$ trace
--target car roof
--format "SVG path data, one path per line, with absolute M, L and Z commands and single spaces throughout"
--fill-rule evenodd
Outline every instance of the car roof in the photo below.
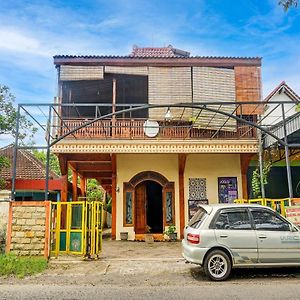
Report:
M 202 208 L 206 210 L 209 215 L 213 210 L 216 210 L 224 208 L 243 208 L 248 207 L 255 208 L 261 208 L 263 207 L 272 210 L 270 207 L 264 206 L 257 204 L 244 204 L 228 203 L 225 203 L 221 204 L 205 204 L 201 205 Z

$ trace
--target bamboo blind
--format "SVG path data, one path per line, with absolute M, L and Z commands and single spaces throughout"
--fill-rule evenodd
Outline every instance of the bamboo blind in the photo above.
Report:
M 147 76 L 148 74 L 148 67 L 145 66 L 141 67 L 128 67 L 110 66 L 105 66 L 105 73 L 119 74 L 138 75 L 142 75 Z
M 191 67 L 149 67 L 149 104 L 159 104 L 170 103 L 174 104 L 183 103 L 187 103 L 192 102 L 191 75 Z M 179 118 L 187 119 L 190 115 L 190 110 L 188 109 L 183 112 L 183 109 L 172 108 L 171 112 L 174 119 L 181 119 Z M 149 112 L 149 117 L 152 119 L 163 119 L 166 112 L 166 108 L 159 108 L 155 109 L 151 109 Z
M 209 108 L 216 109 L 229 113 L 233 112 L 235 108 L 235 105 L 222 105 L 222 102 L 234 102 L 236 97 L 235 88 L 235 75 L 234 70 L 222 68 L 204 67 L 193 67 L 193 102 L 220 102 L 220 106 L 208 106 Z M 200 117 L 196 121 L 195 126 L 202 128 L 216 129 L 226 123 L 222 129 L 225 130 L 236 131 L 236 121 L 233 119 L 221 114 L 208 111 L 202 111 Z M 197 111 L 193 113 L 197 116 Z
M 104 77 L 103 66 L 79 66 L 61 65 L 60 68 L 60 80 L 65 81 L 69 81 L 88 80 L 94 80 L 103 79 Z

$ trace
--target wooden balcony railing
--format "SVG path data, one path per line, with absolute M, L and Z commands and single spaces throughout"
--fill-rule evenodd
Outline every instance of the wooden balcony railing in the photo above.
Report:
M 74 134 L 68 135 L 67 138 L 90 139 L 153 139 L 146 136 L 143 127 L 145 119 L 104 119 L 106 120 L 97 121 L 89 125 L 75 131 Z M 194 128 L 188 123 L 163 122 L 159 122 L 160 127 L 159 132 L 155 139 L 209 139 L 213 138 L 222 139 L 256 139 L 256 129 L 247 125 L 238 126 L 231 131 L 227 131 L 216 128 L 217 129 L 212 129 Z M 59 130 L 58 135 L 63 135 L 78 127 L 87 123 L 91 119 L 69 119 L 63 121 Z

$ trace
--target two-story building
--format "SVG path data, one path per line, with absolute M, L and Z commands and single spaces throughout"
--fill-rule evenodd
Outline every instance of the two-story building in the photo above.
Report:
M 160 48 L 143 48 L 135 47 L 129 56 L 72 56 L 58 55 L 53 58 L 58 74 L 57 114 L 53 117 L 57 128 L 56 137 L 64 137 L 51 148 L 58 155 L 62 173 L 65 178 L 65 188 L 62 192 L 62 201 L 67 201 L 67 171 L 70 167 L 73 172 L 73 201 L 78 197 L 78 176 L 83 196 L 84 195 L 86 178 L 96 178 L 112 197 L 112 238 L 120 239 L 120 232 L 128 232 L 129 239 L 143 239 L 145 233 L 152 232 L 156 239 L 160 239 L 166 227 L 175 223 L 178 232 L 182 236 L 184 226 L 201 203 L 231 202 L 238 197 L 247 197 L 247 168 L 251 156 L 258 151 L 256 129 L 238 120 L 255 121 L 261 110 L 256 106 L 246 102 L 261 101 L 261 58 L 220 57 L 204 57 L 192 56 L 187 52 L 169 46 Z M 234 105 L 242 101 L 243 105 Z

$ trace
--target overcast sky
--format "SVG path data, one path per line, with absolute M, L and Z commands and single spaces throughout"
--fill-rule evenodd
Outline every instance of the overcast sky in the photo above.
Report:
M 86 0 L 44 1 L 11 0 L 1 1 L 0 10 L 0 83 L 10 87 L 18 102 L 52 102 L 56 92 L 56 73 L 53 63 L 53 55 L 60 54 L 87 55 L 126 55 L 130 53 L 133 45 L 144 46 L 166 46 L 170 44 L 177 48 L 189 51 L 192 55 L 215 56 L 241 56 L 262 57 L 263 91 L 265 96 L 284 79 L 296 92 L 300 95 L 300 8 L 292 8 L 286 14 L 278 4 L 278 0 L 165 0 L 98 0 L 92 1 Z

